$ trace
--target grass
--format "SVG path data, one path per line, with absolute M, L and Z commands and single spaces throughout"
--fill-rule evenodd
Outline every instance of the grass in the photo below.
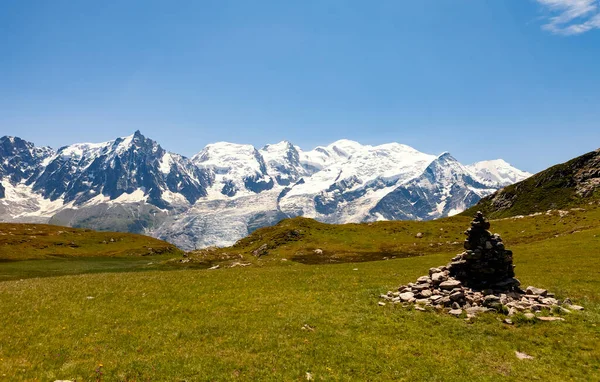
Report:
M 279 264 L 284 259 L 307 264 L 325 264 L 379 260 L 420 256 L 438 253 L 461 253 L 465 237 L 462 232 L 469 226 L 470 217 L 456 216 L 454 217 L 425 222 L 411 221 L 400 221 L 337 225 L 323 224 L 312 219 L 300 218 L 287 219 L 274 226 L 260 229 L 228 248 L 217 248 L 194 251 L 189 254 L 189 261 L 210 264 L 221 262 L 228 263 L 244 261 L 262 265 L 273 263 Z M 557 211 L 521 218 L 512 218 L 493 221 L 492 230 L 502 236 L 509 248 L 514 245 L 545 240 L 554 236 L 569 235 L 574 232 L 600 226 L 600 206 L 592 205 L 585 209 L 576 209 L 561 213 Z M 266 245 L 266 254 L 258 258 L 253 253 Z M 315 253 L 319 249 L 323 253 Z
M 181 269 L 182 267 L 166 260 L 173 259 L 173 255 L 147 255 L 149 256 L 108 257 L 104 256 L 98 257 L 79 257 L 51 259 L 13 261 L 0 263 L 0 281 L 25 279 L 30 278 L 50 277 L 94 273 L 121 272 L 134 272 L 160 270 L 160 271 Z M 188 265 L 187 268 L 203 269 L 208 267 L 207 265 L 194 263 Z
M 472 323 L 442 314 L 420 312 L 391 305 L 377 307 L 378 295 L 425 274 L 430 267 L 447 263 L 461 248 L 445 242 L 460 238 L 469 220 L 461 217 L 433 222 L 381 223 L 337 227 L 323 226 L 305 219 L 286 221 L 271 230 L 261 230 L 232 248 L 215 251 L 241 254 L 254 264 L 250 267 L 207 270 L 90 274 L 0 282 L 0 380 L 50 380 L 61 379 L 123 381 L 167 380 L 208 381 L 252 380 L 302 381 L 309 372 L 315 380 L 486 381 L 493 380 L 600 381 L 600 221 L 597 208 L 586 211 L 573 211 L 562 217 L 557 214 L 495 221 L 491 229 L 502 234 L 508 247 L 515 252 L 516 272 L 523 284 L 546 288 L 583 306 L 587 310 L 563 316 L 567 321 L 547 323 L 517 320 L 513 327 L 500 323 L 502 316 L 491 314 L 481 316 Z M 368 262 L 307 265 L 299 262 L 281 260 L 316 247 L 342 255 L 376 252 L 384 242 L 391 242 L 391 253 L 416 246 L 410 257 Z M 257 259 L 249 253 L 266 242 L 270 253 Z M 515 350 L 529 354 L 534 360 L 517 360 Z M 292 230 L 304 230 L 298 235 L 286 236 Z M 415 239 L 416 232 L 424 232 L 423 239 Z
M 178 255 L 183 252 L 171 244 L 146 236 L 126 233 L 108 232 L 99 232 L 87 229 L 80 229 L 58 226 L 38 224 L 20 224 L 0 223 L 0 262 L 5 261 L 85 257 L 113 257 L 159 255 Z

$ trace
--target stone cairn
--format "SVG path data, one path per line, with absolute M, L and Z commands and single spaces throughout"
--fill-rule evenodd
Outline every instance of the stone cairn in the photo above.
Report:
M 489 232 L 490 222 L 478 211 L 465 234 L 467 238 L 464 243 L 465 251 L 453 258 L 451 263 L 444 266 L 429 269 L 429 276 L 419 277 L 416 282 L 400 286 L 397 292 L 390 292 L 380 296 L 385 301 L 406 306 L 414 306 L 418 310 L 429 308 L 446 311 L 452 315 L 461 316 L 465 312 L 468 320 L 480 312 L 493 311 L 505 313 L 511 316 L 522 311 L 528 319 L 536 318 L 543 320 L 563 320 L 559 317 L 537 317 L 533 312 L 540 312 L 546 309 L 556 312 L 568 313 L 572 310 L 584 310 L 581 306 L 573 305 L 569 299 L 560 302 L 546 290 L 529 286 L 525 291 L 521 289 L 519 280 L 514 277 L 513 253 L 505 248 L 500 235 Z M 386 305 L 384 301 L 380 301 L 378 305 Z M 508 318 L 506 323 L 513 323 Z

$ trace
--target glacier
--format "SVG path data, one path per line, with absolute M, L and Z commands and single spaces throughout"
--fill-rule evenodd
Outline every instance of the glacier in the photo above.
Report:
M 270 144 L 258 149 L 251 145 L 222 142 L 209 144 L 191 158 L 166 151 L 156 142 L 137 131 L 132 135 L 101 143 L 80 143 L 58 148 L 38 147 L 17 137 L 0 137 L 0 221 L 46 223 L 104 230 L 126 231 L 145 234 L 166 240 L 186 250 L 231 244 L 258 228 L 274 224 L 287 217 L 304 216 L 330 223 L 353 223 L 383 220 L 427 220 L 457 214 L 498 189 L 532 176 L 500 159 L 462 165 L 448 152 L 433 156 L 399 143 L 390 143 L 374 146 L 344 139 L 306 151 L 288 141 Z

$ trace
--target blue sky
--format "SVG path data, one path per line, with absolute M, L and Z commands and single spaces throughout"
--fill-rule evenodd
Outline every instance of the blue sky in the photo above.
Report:
M 464 163 L 500 157 L 525 170 L 537 171 L 600 147 L 600 3 L 596 0 L 479 0 L 359 1 L 341 0 L 265 1 L 140 1 L 0 0 L 0 135 L 16 135 L 40 145 L 60 146 L 77 142 L 99 142 L 130 134 L 137 128 L 169 150 L 190 156 L 212 141 L 230 141 L 260 146 L 286 139 L 307 149 L 346 137 L 369 145 L 397 141 L 434 155 L 447 150 Z

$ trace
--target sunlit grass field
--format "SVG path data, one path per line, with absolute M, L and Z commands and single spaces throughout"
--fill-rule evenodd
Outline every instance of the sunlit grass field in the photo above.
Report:
M 392 305 L 378 306 L 378 295 L 427 273 L 430 267 L 445 264 L 461 247 L 444 243 L 458 237 L 470 219 L 409 224 L 405 234 L 396 236 L 396 241 L 419 249 L 416 256 L 379 261 L 307 265 L 294 261 L 281 261 L 302 250 L 300 240 L 283 241 L 258 260 L 246 252 L 262 244 L 245 242 L 225 251 L 243 253 L 252 266 L 209 270 L 142 271 L 35 278 L 0 282 L 0 380 L 18 380 L 191 381 L 270 380 L 277 381 L 330 380 L 355 381 L 381 380 L 482 381 L 494 380 L 587 381 L 600 380 L 600 229 L 595 210 L 574 212 L 566 216 L 543 216 L 493 222 L 492 230 L 503 234 L 507 247 L 515 251 L 516 274 L 523 284 L 542 287 L 585 307 L 585 311 L 562 315 L 566 321 L 502 324 L 503 315 L 482 314 L 472 322 L 433 312 L 421 312 Z M 302 240 L 314 239 L 314 247 L 344 249 L 344 234 L 314 233 L 307 229 Z M 361 238 L 365 252 L 370 252 L 393 234 L 373 232 Z M 516 359 L 515 350 L 535 357 L 531 360 Z M 266 230 L 257 233 L 261 240 L 271 243 Z M 368 227 L 392 227 L 394 223 L 377 223 Z M 423 239 L 416 239 L 414 230 L 425 233 Z M 448 234 L 441 230 L 440 224 L 448 224 Z M 351 254 L 356 241 L 345 246 Z M 405 223 L 395 223 L 399 233 Z

